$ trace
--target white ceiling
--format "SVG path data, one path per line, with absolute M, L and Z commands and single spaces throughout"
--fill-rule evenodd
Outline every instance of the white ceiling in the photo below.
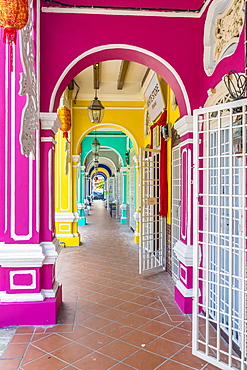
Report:
M 120 72 L 121 60 L 114 60 L 112 61 L 107 61 L 100 63 L 100 84 L 97 93 L 99 99 L 103 101 L 106 100 L 118 101 L 137 100 L 142 100 L 143 96 L 141 92 L 141 83 L 147 70 L 147 67 L 138 63 L 130 62 L 126 75 L 124 84 L 122 90 L 117 90 L 117 84 Z M 78 74 L 74 79 L 80 87 L 80 89 L 76 100 L 92 100 L 95 92 L 93 88 L 93 67 L 92 65 Z

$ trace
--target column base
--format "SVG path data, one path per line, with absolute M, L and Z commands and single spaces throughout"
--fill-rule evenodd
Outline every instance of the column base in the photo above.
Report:
M 192 289 L 187 289 L 179 282 L 178 281 L 176 285 L 174 288 L 174 299 L 177 304 L 181 310 L 184 314 L 192 314 Z M 181 288 L 182 285 L 182 290 Z M 178 287 L 179 285 L 179 289 Z
M 7 303 L 0 302 L 0 326 L 32 325 L 54 325 L 57 323 L 57 319 L 61 305 L 62 301 L 62 285 L 59 285 L 55 298 L 47 298 L 43 301 L 25 302 L 5 302 Z
M 86 217 L 82 217 L 78 219 L 78 226 L 86 225 Z
M 134 234 L 134 240 L 135 244 L 139 244 L 140 240 L 140 235 L 138 234 Z
M 59 236 L 57 233 L 56 237 L 59 239 L 60 243 L 64 243 L 66 247 L 77 246 L 81 245 L 80 244 L 80 238 L 79 234 L 78 236 L 70 236 L 66 237 L 66 233 L 63 237 L 61 234 Z
M 126 225 L 127 224 L 127 220 L 126 217 L 121 217 L 120 222 L 120 224 Z

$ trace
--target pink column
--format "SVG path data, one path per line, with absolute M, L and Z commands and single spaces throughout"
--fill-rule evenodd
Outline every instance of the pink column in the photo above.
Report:
M 180 240 L 176 242 L 174 249 L 175 252 L 179 261 L 179 279 L 176 284 L 174 294 L 175 300 L 182 311 L 187 314 L 192 313 L 192 299 L 193 263 L 193 184 L 193 116 L 185 116 L 175 123 L 175 127 L 181 139 L 180 145 L 181 165 L 181 205 L 180 228 Z

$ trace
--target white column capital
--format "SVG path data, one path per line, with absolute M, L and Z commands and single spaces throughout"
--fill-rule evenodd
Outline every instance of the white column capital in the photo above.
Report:
M 184 116 L 180 119 L 174 124 L 174 128 L 176 129 L 179 136 L 181 137 L 188 133 L 193 132 L 193 116 L 191 115 L 188 115 Z
M 180 240 L 176 242 L 174 247 L 174 251 L 177 256 L 178 260 L 188 267 L 189 266 L 193 266 L 193 245 L 187 245 L 182 242 Z
M 43 263 L 45 257 L 42 250 L 41 246 L 38 244 L 5 244 L 4 242 L 0 242 L 0 265 L 3 267 L 25 267 L 29 266 L 34 267 L 41 267 Z
M 56 259 L 57 259 L 58 255 L 60 252 L 62 247 L 61 246 L 58 240 L 58 239 L 55 238 L 52 242 L 41 242 L 40 245 L 42 249 L 45 259 L 43 262 L 43 264 L 54 264 Z
M 56 134 L 61 126 L 61 122 L 59 118 L 57 113 L 46 112 L 42 112 L 40 113 L 41 129 L 44 130 L 52 130 L 54 134 Z
M 73 166 L 78 164 L 80 160 L 80 155 L 72 155 L 72 160 Z
M 127 171 L 127 167 L 121 167 L 120 172 L 124 175 L 126 175 Z

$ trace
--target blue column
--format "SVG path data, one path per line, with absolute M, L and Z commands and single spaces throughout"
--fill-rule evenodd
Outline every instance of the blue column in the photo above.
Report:
M 120 171 L 122 175 L 122 203 L 120 207 L 122 212 L 121 218 L 120 221 L 121 224 L 126 224 L 127 222 L 127 185 L 127 167 L 122 167 Z
M 79 216 L 78 225 L 86 225 L 86 219 L 84 209 L 85 188 L 85 166 L 80 166 L 79 172 L 80 170 L 79 179 L 78 200 L 78 202 L 77 203 Z

